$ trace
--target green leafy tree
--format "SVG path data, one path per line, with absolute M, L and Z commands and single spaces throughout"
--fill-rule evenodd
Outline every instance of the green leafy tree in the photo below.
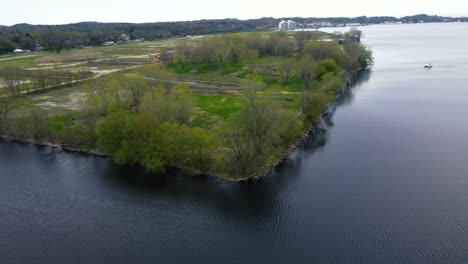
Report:
M 359 57 L 359 63 L 361 67 L 362 68 L 366 68 L 370 66 L 374 63 L 374 60 L 372 50 L 371 50 L 365 46 L 361 45 L 360 44 L 361 54 Z
M 1 36 L 0 37 L 0 54 L 3 53 L 7 53 L 11 52 L 15 49 L 15 45 L 12 42 L 5 38 Z
M 59 53 L 65 48 L 66 43 L 69 36 L 67 32 L 59 31 L 51 31 L 49 32 L 44 32 L 41 37 L 42 37 L 43 46 L 48 50 L 53 50 Z
M 163 122 L 152 133 L 149 148 L 151 149 L 148 153 L 159 152 L 158 156 L 162 158 L 168 165 L 194 168 L 203 171 L 207 170 L 210 168 L 212 161 L 212 156 L 215 146 L 215 142 L 210 132 L 205 131 L 199 128 L 191 128 L 185 125 L 172 122 Z
M 316 118 L 321 112 L 322 111 L 327 108 L 329 101 L 331 101 L 334 97 L 331 95 L 321 92 L 308 92 L 305 94 L 304 105 L 304 113 L 307 120 L 312 120 Z
M 341 72 L 341 68 L 338 65 L 334 59 L 326 59 L 319 61 L 317 64 L 317 68 L 315 73 L 315 77 L 318 79 L 322 79 L 323 76 L 328 73 L 332 73 L 333 75 L 337 75 Z
M 326 92 L 334 91 L 332 92 L 336 93 L 334 94 L 339 93 L 343 86 L 343 82 L 341 78 L 340 77 L 335 75 L 331 72 L 329 72 L 325 74 L 322 77 L 321 85 L 323 86 L 320 88 Z
M 98 147 L 113 157 L 117 162 L 129 164 L 137 163 L 144 159 L 145 155 L 144 149 L 151 134 L 152 129 L 155 125 L 154 121 L 144 116 L 140 116 L 121 110 L 112 113 L 98 121 L 96 130 Z

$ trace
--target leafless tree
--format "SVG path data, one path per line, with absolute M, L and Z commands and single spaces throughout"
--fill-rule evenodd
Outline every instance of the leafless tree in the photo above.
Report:
M 32 136 L 35 138 L 42 138 L 47 136 L 47 132 L 45 127 L 47 119 L 47 114 L 45 111 L 36 109 L 37 110 L 31 111 L 32 129 L 31 127 Z
M 143 75 L 141 74 L 135 74 L 131 76 L 127 76 L 123 78 L 123 89 L 128 92 L 130 105 L 135 108 L 135 112 L 139 112 L 139 108 L 140 104 L 142 101 L 144 96 L 146 85 L 146 83 Z
M 159 60 L 164 63 L 163 64 L 167 66 L 168 65 L 173 61 L 173 51 L 168 47 L 163 47 L 159 55 Z
M 22 70 L 16 67 L 9 67 L 2 69 L 0 72 L 0 79 L 3 79 L 3 81 L 10 97 L 11 95 L 12 97 L 17 96 L 21 94 L 22 83 L 24 82 L 24 74 Z
M 300 32 L 296 32 L 296 33 L 294 36 L 295 39 L 300 53 L 302 53 L 303 49 L 307 42 L 311 41 L 313 39 L 313 35 L 314 33 L 310 31 L 298 31 Z
M 294 71 L 295 67 L 295 63 L 292 59 L 288 59 L 286 60 L 285 60 L 279 64 L 278 68 L 282 81 L 284 84 L 288 84 L 289 82 L 289 80 Z
M 6 128 L 7 117 L 9 109 L 10 99 L 9 97 L 3 97 L 5 98 L 0 98 L 0 132 Z

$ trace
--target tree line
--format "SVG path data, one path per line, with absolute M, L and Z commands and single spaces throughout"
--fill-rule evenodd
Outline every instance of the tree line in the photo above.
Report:
M 5 67 L 0 69 L 0 133 L 7 129 L 8 114 L 9 114 L 11 104 L 14 100 L 32 93 L 42 93 L 48 90 L 58 88 L 64 86 L 71 86 L 74 82 L 87 79 L 92 76 L 92 73 L 84 68 L 77 71 L 72 71 L 61 69 L 26 70 L 18 67 Z M 34 117 L 37 118 L 37 112 L 34 112 Z
M 58 52 L 62 49 L 84 46 L 92 46 L 101 45 L 106 41 L 117 41 L 122 33 L 126 34 L 132 39 L 143 38 L 149 40 L 162 39 L 179 36 L 215 34 L 216 33 L 248 32 L 258 30 L 265 30 L 276 29 L 281 19 L 291 19 L 300 24 L 319 24 L 323 22 L 335 25 L 341 25 L 350 23 L 371 24 L 379 24 L 387 22 L 401 22 L 405 23 L 432 22 L 468 21 L 468 17 L 452 17 L 422 15 L 408 16 L 399 18 L 386 16 L 372 17 L 363 16 L 351 18 L 343 17 L 313 18 L 290 17 L 286 18 L 265 18 L 245 20 L 227 19 L 170 22 L 148 23 L 108 23 L 88 22 L 60 25 L 41 25 L 19 24 L 11 26 L 0 26 L 0 54 L 10 52 L 17 48 L 34 50 L 38 44 L 49 50 L 54 50 Z

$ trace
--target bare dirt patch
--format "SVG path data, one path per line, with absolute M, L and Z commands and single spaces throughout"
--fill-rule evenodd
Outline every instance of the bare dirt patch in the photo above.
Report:
M 88 94 L 85 92 L 74 92 L 64 96 L 60 97 L 53 100 L 51 96 L 40 96 L 33 99 L 35 101 L 43 101 L 35 104 L 34 105 L 44 109 L 62 108 L 64 109 L 77 111 L 82 109 L 83 105 L 82 104 L 83 98 Z

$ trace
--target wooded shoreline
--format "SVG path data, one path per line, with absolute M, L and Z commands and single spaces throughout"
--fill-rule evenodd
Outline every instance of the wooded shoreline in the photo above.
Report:
M 354 74 L 373 63 L 372 51 L 360 43 L 361 32 L 355 29 L 347 33 L 299 32 L 255 32 L 245 35 L 217 35 L 194 39 L 181 39 L 165 43 L 141 44 L 132 46 L 130 50 L 121 51 L 114 47 L 92 51 L 75 50 L 66 54 L 50 55 L 16 64 L 5 62 L 0 77 L 7 84 L 0 92 L 0 134 L 8 139 L 66 150 L 110 156 L 118 164 L 140 164 L 149 172 L 159 174 L 170 168 L 179 168 L 195 175 L 207 175 L 231 181 L 239 181 L 262 178 L 286 159 L 316 127 L 320 118 L 348 85 Z M 134 52 L 140 52 L 154 44 L 159 52 L 156 60 L 143 55 L 125 55 Z M 56 69 L 43 62 L 61 60 Z M 103 66 L 101 52 L 106 52 L 109 57 Z M 123 58 L 127 58 L 130 67 L 121 64 Z M 88 60 L 76 66 L 75 60 Z M 133 66 L 136 60 L 140 66 Z M 122 55 L 114 57 L 117 52 Z
M 315 129 L 318 129 L 317 125 L 321 122 L 322 118 L 330 114 L 329 110 L 330 106 L 336 102 L 336 100 L 343 96 L 345 89 L 351 89 L 352 81 L 359 77 L 359 76 L 362 71 L 362 68 L 350 74 L 340 91 L 336 96 L 335 100 L 329 102 L 327 108 L 322 110 L 320 114 L 311 122 L 301 135 L 290 143 L 287 151 L 282 154 L 280 158 L 268 165 L 266 165 L 266 169 L 261 173 L 240 178 L 224 177 L 221 175 L 217 175 L 205 171 L 195 174 L 188 168 L 180 166 L 175 166 L 174 168 L 185 172 L 189 175 L 196 176 L 201 176 L 212 177 L 223 180 L 227 182 L 245 182 L 261 180 L 263 177 L 267 176 L 275 169 L 279 166 L 298 148 L 311 136 L 313 135 Z M 85 155 L 92 155 L 100 157 L 105 157 L 111 159 L 111 156 L 98 149 L 83 149 L 78 145 L 65 142 L 60 143 L 58 142 L 55 143 L 48 140 L 42 140 L 44 139 L 36 140 L 31 137 L 26 138 L 8 134 L 0 134 L 0 140 L 14 142 L 20 144 L 26 144 L 53 148 L 59 151 L 64 151 L 77 153 Z

